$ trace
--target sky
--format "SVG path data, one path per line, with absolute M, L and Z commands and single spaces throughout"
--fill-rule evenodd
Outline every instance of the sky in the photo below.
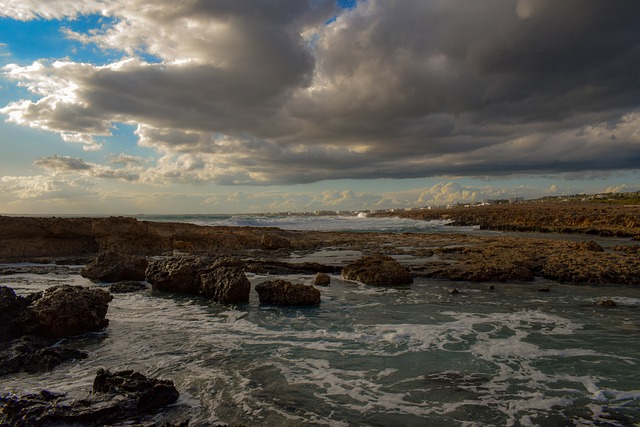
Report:
M 153 0 L 0 0 L 0 214 L 202 214 L 403 208 L 477 202 L 489 199 L 640 190 L 640 3 L 636 0 L 409 0 Z

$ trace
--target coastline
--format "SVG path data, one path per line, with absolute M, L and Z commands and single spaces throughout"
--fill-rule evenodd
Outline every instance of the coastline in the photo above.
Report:
M 428 220 L 453 220 L 452 225 L 479 226 L 484 229 L 514 231 L 519 233 L 473 234 L 449 233 L 406 233 L 285 230 L 273 227 L 204 226 L 187 223 L 146 221 L 128 217 L 89 218 L 27 217 L 0 216 L 0 263 L 28 262 L 70 264 L 87 263 L 100 253 L 110 251 L 139 256 L 208 256 L 216 258 L 231 256 L 249 260 L 293 261 L 328 249 L 331 253 L 331 268 L 340 269 L 351 259 L 341 259 L 341 253 L 378 254 L 395 257 L 410 270 L 414 277 L 445 279 L 457 281 L 484 282 L 531 281 L 541 277 L 563 283 L 601 285 L 640 285 L 640 246 L 633 241 L 640 235 L 640 207 L 625 207 L 600 204 L 525 203 L 507 205 L 397 212 L 398 217 Z M 621 244 L 601 245 L 591 240 L 594 236 L 617 237 Z M 585 236 L 581 241 L 571 241 L 563 236 Z

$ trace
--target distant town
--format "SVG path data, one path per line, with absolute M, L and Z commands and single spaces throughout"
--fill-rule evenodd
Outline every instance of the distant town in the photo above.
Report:
M 362 216 L 400 212 L 439 209 L 450 209 L 456 207 L 472 207 L 492 205 L 505 205 L 517 203 L 599 203 L 622 205 L 640 205 L 640 191 L 634 192 L 609 193 L 587 194 L 582 194 L 555 196 L 546 196 L 541 198 L 525 200 L 523 197 L 512 197 L 505 199 L 487 199 L 483 202 L 469 203 L 460 202 L 452 204 L 409 208 L 397 208 L 373 210 L 361 210 L 357 211 L 341 210 L 319 210 L 311 212 L 294 212 L 290 211 L 280 212 L 273 212 L 266 215 L 288 216 L 286 215 L 305 216 Z

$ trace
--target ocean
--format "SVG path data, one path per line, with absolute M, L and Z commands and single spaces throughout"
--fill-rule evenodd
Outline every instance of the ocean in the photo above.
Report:
M 174 380 L 181 398 L 160 417 L 190 419 L 190 426 L 221 424 L 257 426 L 640 426 L 640 290 L 632 287 L 602 287 L 562 285 L 541 280 L 525 284 L 477 284 L 418 278 L 412 285 L 399 288 L 378 288 L 344 280 L 333 274 L 330 287 L 320 289 L 323 297 L 319 307 L 299 308 L 261 306 L 253 289 L 248 305 L 224 306 L 198 297 L 148 291 L 130 294 L 115 294 L 108 311 L 109 327 L 101 332 L 63 340 L 64 345 L 88 350 L 88 359 L 64 364 L 45 374 L 19 374 L 2 377 L 2 390 L 23 394 L 44 388 L 82 397 L 88 393 L 97 368 L 138 370 L 149 376 Z M 389 218 L 256 216 L 155 217 L 143 219 L 195 222 L 200 224 L 272 226 L 293 229 L 443 233 L 452 230 L 451 225 Z M 11 286 L 22 295 L 62 283 L 92 285 L 88 280 L 72 273 L 43 275 L 17 274 L 0 277 L 0 284 Z M 336 257 L 355 258 L 361 254 L 326 251 L 304 255 L 306 260 L 326 261 Z M 283 276 L 296 283 L 312 284 L 312 275 Z M 596 304 L 603 299 L 613 299 L 618 307 L 608 309 Z M 252 285 L 274 277 L 249 274 Z M 455 227 L 456 232 L 485 233 L 477 228 Z M 537 291 L 548 286 L 553 292 Z

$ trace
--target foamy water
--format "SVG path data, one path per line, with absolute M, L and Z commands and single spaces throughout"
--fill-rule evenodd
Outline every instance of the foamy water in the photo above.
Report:
M 365 214 L 342 216 L 337 215 L 333 216 L 299 215 L 293 214 L 291 215 L 205 215 L 141 216 L 137 218 L 153 221 L 186 222 L 199 225 L 214 226 L 241 226 L 264 227 L 276 227 L 288 230 L 344 231 L 361 232 L 366 231 L 432 233 L 461 231 L 473 233 L 479 231 L 477 227 L 455 227 L 450 220 L 436 220 L 426 221 L 392 217 L 376 218 L 369 217 Z
M 197 297 L 159 293 L 115 294 L 109 308 L 110 326 L 102 333 L 65 340 L 64 344 L 89 350 L 89 359 L 65 364 L 44 375 L 19 374 L 3 378 L 3 389 L 22 393 L 46 388 L 81 396 L 87 392 L 98 368 L 135 369 L 150 375 L 174 380 L 182 396 L 169 410 L 169 416 L 189 418 L 193 427 L 217 423 L 288 426 L 311 425 L 429 425 L 474 426 L 499 425 L 589 425 L 628 426 L 640 423 L 640 291 L 632 288 L 593 288 L 541 283 L 526 285 L 497 284 L 492 292 L 487 286 L 455 283 L 461 294 L 451 295 L 452 282 L 421 280 L 406 288 L 374 288 L 332 277 L 331 287 L 321 288 L 322 304 L 313 308 L 281 308 L 260 306 L 253 289 L 249 305 L 223 306 Z M 57 283 L 91 284 L 77 275 L 12 275 L 0 279 L 23 294 Z M 602 299 L 614 299 L 619 306 L 609 310 L 595 304 Z M 309 284 L 313 276 L 289 276 L 289 280 Z M 249 275 L 254 285 L 269 277 Z M 551 286 L 551 293 L 539 293 L 538 287 Z

